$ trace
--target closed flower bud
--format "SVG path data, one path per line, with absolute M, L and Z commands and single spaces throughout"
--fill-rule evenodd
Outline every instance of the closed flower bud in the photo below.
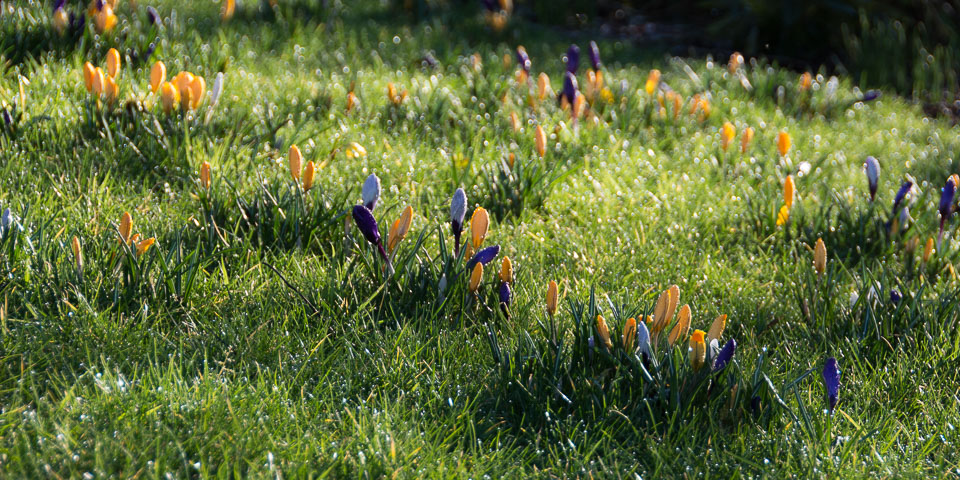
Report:
M 399 219 L 395 221 L 390 231 L 390 235 L 388 241 L 388 253 L 392 253 L 407 234 L 411 226 L 413 214 L 413 210 L 411 206 L 407 206 L 404 210 Z
M 735 128 L 733 124 L 729 122 L 725 122 L 722 127 L 721 132 L 721 146 L 723 151 L 726 151 L 733 140 L 735 138 L 736 132 Z
M 722 371 L 732 359 L 735 353 L 736 347 L 736 343 L 734 339 L 730 339 L 719 352 L 713 362 L 712 371 L 717 372 Z
M 563 88 L 561 92 L 560 102 L 561 106 L 565 108 L 572 105 L 575 100 L 578 93 L 578 84 L 576 78 L 571 72 L 565 72 L 564 77 Z
M 83 76 L 84 84 L 86 89 L 89 93 L 93 93 L 93 84 L 95 72 L 95 67 L 89 62 L 85 62 L 83 65 Z
M 467 269 L 471 268 L 474 263 L 481 263 L 486 265 L 493 261 L 499 253 L 500 249 L 500 245 L 493 245 L 477 252 L 467 263 Z
M 486 210 L 482 207 L 478 207 L 474 212 L 471 219 L 472 248 L 475 250 L 479 249 L 483 243 L 488 232 L 489 224 L 489 218 Z
M 777 138 L 777 145 L 778 151 L 781 156 L 786 156 L 790 149 L 792 141 L 790 135 L 785 131 L 783 130 L 778 133 Z
M 530 72 L 532 64 L 528 55 L 526 51 L 523 46 L 519 46 L 516 51 L 516 55 L 519 67 L 527 74 Z
M 164 113 L 169 114 L 173 111 L 178 101 L 178 92 L 171 82 L 164 82 L 161 87 L 160 92 L 161 105 Z
M 191 93 L 191 99 L 190 108 L 196 110 L 202 102 L 206 86 L 204 78 L 198 75 L 194 77 L 190 84 L 189 88 Z
M 730 73 L 734 73 L 744 64 L 744 59 L 742 55 L 738 52 L 732 53 L 728 62 L 728 68 Z
M 122 215 L 119 227 L 119 233 L 121 240 L 124 244 L 129 244 L 132 232 L 133 225 L 132 222 L 132 217 L 129 212 L 124 212 Z
M 190 88 L 179 90 L 180 106 L 181 110 L 185 113 L 189 111 L 191 108 L 193 93 Z
M 577 70 L 579 65 L 580 55 L 580 48 L 576 44 L 572 44 L 568 49 L 565 61 L 566 61 L 566 71 L 572 74 L 575 74 Z
M 597 314 L 596 323 L 596 327 L 599 339 L 602 345 L 608 349 L 613 347 L 613 344 L 610 338 L 609 330 L 606 322 L 603 316 Z
M 512 296 L 511 287 L 510 289 L 509 283 L 502 282 L 500 286 L 499 293 L 499 301 L 502 307 L 509 307 L 511 302 Z M 508 314 L 506 308 L 504 308 L 504 313 Z
M 70 23 L 69 16 L 64 8 L 61 6 L 56 8 L 53 14 L 53 24 L 58 33 L 62 34 L 66 32 L 66 30 Z
M 514 279 L 513 274 L 513 268 L 512 263 L 509 258 L 505 256 L 502 261 L 500 272 L 500 278 L 502 282 L 512 283 Z
M 783 190 L 784 204 L 788 209 L 792 208 L 792 205 L 794 201 L 795 193 L 795 186 L 794 181 L 792 175 L 788 175 L 785 180 Z
M 720 339 L 725 329 L 727 315 L 724 314 L 717 317 L 712 324 L 707 334 L 707 342 Z
M 347 114 L 348 113 L 358 106 L 360 102 L 358 98 L 353 91 L 347 93 L 346 110 Z
M 204 161 L 200 169 L 200 182 L 202 187 L 206 190 L 210 189 L 211 179 L 211 167 L 209 162 Z
M 812 84 L 812 75 L 808 72 L 804 72 L 801 76 L 799 84 L 800 91 L 807 91 L 811 88 Z
M 622 333 L 621 344 L 626 352 L 632 352 L 637 338 L 637 322 L 635 318 L 632 317 L 627 320 Z
M 362 187 L 362 202 L 370 211 L 374 210 L 378 202 L 381 195 L 381 183 L 379 178 L 374 174 L 370 174 L 366 179 Z
M 290 173 L 293 180 L 296 181 L 300 178 L 302 167 L 302 155 L 300 150 L 297 145 L 292 145 L 288 152 L 288 164 Z
M 689 305 L 684 305 L 680 310 L 677 316 L 677 323 L 671 331 L 668 337 L 668 344 L 672 347 L 681 339 L 685 337 L 689 331 L 691 318 L 691 311 Z
M 104 94 L 105 86 L 105 77 L 102 70 L 98 66 L 94 71 L 92 78 L 92 88 L 93 92 L 98 98 Z
M 654 335 L 665 329 L 674 315 L 679 299 L 680 292 L 678 285 L 672 285 L 659 296 L 654 311 L 652 328 Z
M 546 305 L 547 311 L 549 316 L 554 316 L 557 310 L 558 302 L 558 289 L 557 285 L 555 281 L 550 281 L 548 284 L 546 296 Z
M 150 76 L 150 84 L 152 93 L 156 93 L 164 83 L 166 75 L 166 69 L 164 64 L 162 61 L 158 61 L 151 67 Z
M 103 92 L 105 100 L 108 106 L 113 107 L 116 103 L 119 97 L 119 87 L 116 83 L 113 78 L 109 76 L 105 76 L 104 79 Z
M 468 290 L 472 293 L 476 292 L 482 280 L 483 274 L 483 264 L 478 262 L 473 267 L 468 286 Z
M 825 387 L 828 404 L 831 414 L 838 403 L 840 383 L 840 372 L 836 358 L 831 357 L 826 360 L 823 368 L 822 375 Z
M 544 157 L 546 152 L 546 143 L 547 141 L 545 132 L 541 125 L 537 125 L 535 133 L 535 143 L 537 152 L 540 157 Z
M 641 354 L 645 360 L 649 359 L 651 355 L 650 334 L 648 327 L 644 322 L 638 322 L 637 327 L 637 349 Z
M 302 182 L 304 191 L 309 191 L 312 187 L 314 182 L 316 170 L 316 164 L 312 161 L 308 161 L 304 167 L 302 177 Z
M 156 241 L 154 237 L 149 238 L 145 239 L 136 243 L 136 248 L 137 256 L 141 256 L 148 251 L 150 247 L 154 245 L 155 241 Z
M 601 68 L 601 64 L 599 48 L 595 41 L 591 41 L 589 45 L 588 51 L 589 57 L 593 70 L 597 71 Z
M 749 147 L 755 134 L 755 130 L 751 127 L 746 127 L 743 132 L 741 139 L 741 153 L 745 153 Z
M 94 25 L 97 32 L 99 34 L 110 32 L 116 25 L 118 21 L 117 16 L 114 14 L 113 9 L 109 4 L 105 4 L 94 16 Z
M 358 229 L 369 243 L 376 245 L 380 245 L 380 235 L 377 223 L 369 209 L 362 205 L 357 205 L 353 207 L 352 214 L 355 223 Z
M 114 48 L 110 48 L 107 53 L 106 58 L 107 73 L 110 77 L 115 79 L 118 76 L 121 64 L 121 58 L 119 52 Z
M 871 156 L 867 156 L 864 166 L 867 178 L 871 201 L 874 201 L 878 187 L 878 184 L 880 172 L 880 166 L 877 160 Z
M 696 371 L 704 366 L 706 353 L 705 334 L 702 330 L 695 330 L 690 338 L 689 343 L 688 357 L 692 368 Z
M 76 236 L 74 236 L 71 241 L 71 245 L 75 260 L 76 267 L 78 271 L 82 270 L 83 266 L 83 259 L 81 246 L 79 238 Z
M 228 21 L 234 16 L 235 12 L 236 4 L 236 0 L 224 0 L 221 9 L 220 13 L 222 21 Z
M 814 267 L 817 274 L 821 275 L 825 272 L 827 259 L 827 254 L 825 245 L 821 238 L 818 238 L 815 246 L 814 253 Z
M 541 72 L 538 76 L 538 99 L 542 101 L 549 95 L 550 89 L 550 81 L 549 76 L 545 73 Z
M 934 252 L 934 240 L 931 236 L 926 242 L 924 247 L 923 258 L 923 262 L 928 262 Z
M 463 226 L 467 205 L 467 199 L 464 190 L 461 188 L 457 188 L 451 200 L 450 217 L 453 232 L 458 238 Z
M 661 77 L 661 73 L 658 69 L 654 69 L 650 71 L 650 72 L 646 81 L 645 90 L 648 95 L 653 95 L 658 88 L 660 83 Z

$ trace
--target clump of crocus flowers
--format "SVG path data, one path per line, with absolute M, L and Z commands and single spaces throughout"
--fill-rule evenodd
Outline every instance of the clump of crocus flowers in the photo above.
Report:
M 138 257 L 142 255 L 148 251 L 150 247 L 154 245 L 157 240 L 153 237 L 142 239 L 141 233 L 133 234 L 133 220 L 130 212 L 124 212 L 121 217 L 120 223 L 118 228 L 119 240 L 123 245 L 133 248 Z
M 793 177 L 792 175 L 788 175 L 784 182 L 783 189 L 783 197 L 784 203 L 778 212 L 776 222 L 777 226 L 781 226 L 785 224 L 789 218 L 790 211 L 794 202 L 795 192 L 795 187 Z
M 119 86 L 116 81 L 119 75 L 122 61 L 118 50 L 112 48 L 108 50 L 105 62 L 106 72 L 100 67 L 96 67 L 90 62 L 85 62 L 82 69 L 85 88 L 95 96 L 98 105 L 102 98 L 110 109 L 114 107 L 119 97 Z

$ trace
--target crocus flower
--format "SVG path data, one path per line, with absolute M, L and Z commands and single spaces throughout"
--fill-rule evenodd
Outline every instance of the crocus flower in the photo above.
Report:
M 781 130 L 777 136 L 777 145 L 778 151 L 781 156 L 786 156 L 790 149 L 791 145 L 791 138 L 789 134 L 785 130 Z
M 474 250 L 479 250 L 488 232 L 489 224 L 489 217 L 487 211 L 482 207 L 478 207 L 474 212 L 471 218 L 471 236 L 472 241 L 471 245 Z
M 143 240 L 138 240 L 134 243 L 136 243 L 136 252 L 138 257 L 142 255 L 148 251 L 150 247 L 154 245 L 156 241 L 155 237 L 151 237 Z
M 720 339 L 725 329 L 726 322 L 727 318 L 727 314 L 722 314 L 715 319 L 707 333 L 707 342 Z
M 800 91 L 807 91 L 811 88 L 812 84 L 812 75 L 808 72 L 804 72 L 801 76 L 799 84 Z
M 288 161 L 289 171 L 293 180 L 297 182 L 300 178 L 302 167 L 302 155 L 300 150 L 297 145 L 292 145 L 288 152 Z
M 211 167 L 210 162 L 204 161 L 200 169 L 200 182 L 202 187 L 206 190 L 210 189 L 211 177 Z
M 706 353 L 705 334 L 702 330 L 695 330 L 690 338 L 689 342 L 688 357 L 692 367 L 696 371 L 704 366 Z
M 483 264 L 478 262 L 474 266 L 469 280 L 468 287 L 469 292 L 474 293 L 477 291 L 481 282 L 483 274 Z
M 550 81 L 549 76 L 545 73 L 541 72 L 538 76 L 538 100 L 544 100 L 549 93 L 550 89 Z
M 512 112 L 510 117 L 511 121 L 511 125 L 514 132 L 518 132 L 519 131 L 521 127 L 521 123 L 519 117 L 516 112 Z
M 230 20 L 233 16 L 235 12 L 236 4 L 236 0 L 224 0 L 221 9 L 221 20 L 224 21 Z
M 381 242 L 381 238 L 377 223 L 371 211 L 366 207 L 362 205 L 357 205 L 353 207 L 352 214 L 355 223 L 358 229 L 369 243 L 376 246 L 383 260 L 387 262 L 388 270 L 390 267 L 390 263 L 389 258 Z
M 381 193 L 381 183 L 379 178 L 374 174 L 370 174 L 365 181 L 362 188 L 362 202 L 370 211 L 374 210 L 379 200 Z
M 621 344 L 624 350 L 628 352 L 632 351 L 637 338 L 637 322 L 635 318 L 631 317 L 626 322 L 622 333 Z
M 211 89 L 210 94 L 210 104 L 211 108 L 216 106 L 223 91 L 224 83 L 224 75 L 222 72 L 218 72 L 215 78 L 214 83 Z
M 70 21 L 68 14 L 63 6 L 65 2 L 61 1 L 58 1 L 53 13 L 53 24 L 58 33 L 63 34 L 69 25 Z
M 115 27 L 118 21 L 117 16 L 114 14 L 113 9 L 109 4 L 104 4 L 94 16 L 94 25 L 98 34 L 109 32 Z
M 545 156 L 546 150 L 546 135 L 544 130 L 541 125 L 537 125 L 535 132 L 535 141 L 536 149 L 538 154 L 541 158 Z
M 897 193 L 894 200 L 892 209 L 893 215 L 897 210 L 898 206 L 902 203 L 906 196 L 912 189 L 913 185 L 912 181 L 906 180 L 908 181 L 904 181 Z
M 645 361 L 651 357 L 650 343 L 650 333 L 646 324 L 642 321 L 637 324 L 637 348 Z
M 132 223 L 132 217 L 129 212 L 123 212 L 118 230 L 120 236 L 120 240 L 125 244 L 129 244 L 131 237 L 133 224 Z
M 346 112 L 348 113 L 358 106 L 360 102 L 358 98 L 353 91 L 347 93 Z
M 494 245 L 478 251 L 467 263 L 467 269 L 472 268 L 473 264 L 480 263 L 486 265 L 493 261 L 499 253 L 500 249 L 500 245 Z
M 725 122 L 722 127 L 721 132 L 721 146 L 723 151 L 726 151 L 733 140 L 735 138 L 736 132 L 735 128 L 733 124 L 729 122 Z
M 165 80 L 166 74 L 166 69 L 164 64 L 162 61 L 158 61 L 151 67 L 150 78 L 150 82 L 151 90 L 154 94 L 158 91 Z
M 396 86 L 391 82 L 387 84 L 387 92 L 388 98 L 393 104 L 398 106 L 404 102 L 408 95 L 407 89 L 402 91 L 398 93 Z
M 502 261 L 500 273 L 500 278 L 502 282 L 511 283 L 514 281 L 514 276 L 512 263 L 509 258 L 505 256 Z
M 728 63 L 728 68 L 730 73 L 734 73 L 743 65 L 744 61 L 744 57 L 738 52 L 733 52 L 730 56 Z
M 923 261 L 926 263 L 931 257 L 934 252 L 934 241 L 932 237 L 929 237 L 925 244 L 923 256 Z
M 516 52 L 517 60 L 519 65 L 523 72 L 529 75 L 532 64 L 528 55 L 523 46 L 518 46 Z
M 602 343 L 602 345 L 609 349 L 613 347 L 613 344 L 610 338 L 609 329 L 605 320 L 603 316 L 598 314 L 596 320 L 596 327 L 598 336 Z
M 172 83 L 168 82 L 164 82 L 160 89 L 160 98 L 163 111 L 167 114 L 170 114 L 177 102 L 179 95 Z
M 399 219 L 395 221 L 390 230 L 390 233 L 388 241 L 388 253 L 392 253 L 408 233 L 411 225 L 414 211 L 411 206 L 407 206 L 404 210 Z
M 576 44 L 572 44 L 569 48 L 566 55 L 566 71 L 570 73 L 575 74 L 577 70 L 579 65 L 580 55 L 580 48 Z
M 826 360 L 823 368 L 822 375 L 827 394 L 829 409 L 832 414 L 839 399 L 840 377 L 840 372 L 837 361 L 833 356 Z
M 304 191 L 309 191 L 312 187 L 315 179 L 316 167 L 315 163 L 312 161 L 308 161 L 304 167 L 302 177 L 302 182 Z
M 572 106 L 578 92 L 578 87 L 576 78 L 571 72 L 566 72 L 564 76 L 563 88 L 560 95 L 560 103 L 562 107 Z
M 591 41 L 589 44 L 588 51 L 589 57 L 593 71 L 597 71 L 601 68 L 601 64 L 599 48 L 595 41 Z
M 452 198 L 450 211 L 451 229 L 455 239 L 454 252 L 455 257 L 459 255 L 459 250 L 460 238 L 462 231 L 467 205 L 467 199 L 465 193 L 462 188 L 457 188 Z
M 93 81 L 95 73 L 95 68 L 92 63 L 88 62 L 83 63 L 83 74 L 84 84 L 86 89 L 89 93 L 93 93 Z
M 745 153 L 749 147 L 755 134 L 755 130 L 751 127 L 748 127 L 744 129 L 741 139 L 741 153 Z
M 784 203 L 788 209 L 792 208 L 792 205 L 794 201 L 795 193 L 795 184 L 792 175 L 788 175 L 785 180 L 783 189 Z
M 815 246 L 814 253 L 814 268 L 818 275 L 822 275 L 826 269 L 827 255 L 826 248 L 822 238 L 818 238 Z
M 119 97 L 119 87 L 116 83 L 113 78 L 108 75 L 104 77 L 103 86 L 103 92 L 106 103 L 111 108 L 115 105 Z
M 106 57 L 107 74 L 112 78 L 116 78 L 119 72 L 121 65 L 121 58 L 119 53 L 116 48 L 112 48 L 108 50 Z
M 195 75 L 189 86 L 191 94 L 190 108 L 196 110 L 202 102 L 206 87 L 205 80 L 202 76 Z
M 898 290 L 894 289 L 893 288 L 890 292 L 890 296 L 891 304 L 892 302 L 895 306 L 899 304 L 902 298 L 901 294 Z
M 81 246 L 79 238 L 75 235 L 72 239 L 71 244 L 72 250 L 75 258 L 75 262 L 78 273 L 82 271 L 83 267 L 83 258 Z
M 98 67 L 94 69 L 92 80 L 92 90 L 94 94 L 98 99 L 104 92 L 104 87 L 105 83 L 104 79 L 104 75 L 101 68 Z
M 159 14 L 157 10 L 152 6 L 147 6 L 147 14 L 148 20 L 151 25 L 160 25 L 161 19 Z
M 939 207 L 940 219 L 940 227 L 937 242 L 938 250 L 942 240 L 945 224 L 952 212 L 952 206 L 956 190 L 956 186 L 953 179 L 949 178 L 945 184 L 941 195 Z
M 558 303 L 558 288 L 556 282 L 551 280 L 548 284 L 547 288 L 546 301 L 546 306 L 548 314 L 552 318 L 555 314 L 557 309 Z
M 684 305 L 680 310 L 677 316 L 677 322 L 676 324 L 668 336 L 668 343 L 672 348 L 681 338 L 685 337 L 690 328 L 691 312 L 689 305 Z
M 861 100 L 863 102 L 869 102 L 873 101 L 877 99 L 881 96 L 881 92 L 878 90 L 868 90 L 864 95 Z
M 878 187 L 878 183 L 880 172 L 880 166 L 877 160 L 871 156 L 867 156 L 864 166 L 867 178 L 871 201 L 874 201 Z
M 656 335 L 665 328 L 673 317 L 678 303 L 680 291 L 678 285 L 673 285 L 659 295 L 654 311 L 654 318 L 652 326 L 653 334 Z
M 501 282 L 499 293 L 499 300 L 501 308 L 505 315 L 509 316 L 509 312 L 508 307 L 510 306 L 512 294 L 510 286 L 507 282 Z
M 661 72 L 656 69 L 650 70 L 650 72 L 646 81 L 645 90 L 647 94 L 651 95 L 655 92 L 658 87 L 660 83 L 661 76 Z
M 727 340 L 727 342 L 717 355 L 713 363 L 712 368 L 713 372 L 718 372 L 724 369 L 728 363 L 732 360 L 736 349 L 736 343 L 734 339 Z

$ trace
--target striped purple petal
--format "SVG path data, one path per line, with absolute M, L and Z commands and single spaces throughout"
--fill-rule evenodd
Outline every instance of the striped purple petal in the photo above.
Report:
M 577 70 L 579 65 L 580 55 L 580 48 L 576 44 L 572 44 L 568 50 L 566 56 L 566 71 L 575 74 Z
M 598 44 L 594 41 L 590 41 L 588 52 L 592 67 L 595 71 L 600 69 L 601 65 L 600 54 Z
M 366 207 L 362 205 L 357 205 L 353 207 L 352 214 L 353 218 L 358 229 L 363 234 L 367 241 L 374 245 L 379 245 L 381 238 L 377 223 L 371 211 Z
M 495 259 L 499 253 L 500 249 L 500 245 L 494 245 L 483 249 L 478 252 L 471 258 L 467 264 L 467 270 L 471 271 L 474 265 L 479 262 L 485 266 Z
M 718 372 L 724 369 L 734 356 L 736 348 L 736 343 L 734 339 L 730 339 L 719 352 L 713 364 L 712 372 Z
M 832 412 L 838 402 L 839 397 L 840 379 L 840 372 L 837 361 L 834 357 L 831 357 L 826 360 L 823 368 L 822 375 L 827 394 L 828 402 L 830 411 Z
M 912 189 L 913 185 L 912 181 L 907 180 L 903 182 L 894 199 L 892 211 L 895 212 L 897 211 L 898 207 L 903 201 L 908 193 Z

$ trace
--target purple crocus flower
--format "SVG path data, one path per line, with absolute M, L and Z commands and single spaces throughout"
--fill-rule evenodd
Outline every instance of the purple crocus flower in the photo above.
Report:
M 147 14 L 148 20 L 151 25 L 160 25 L 160 16 L 157 10 L 153 6 L 148 6 L 147 10 Z
M 377 223 L 371 211 L 366 207 L 362 205 L 357 205 L 353 207 L 352 214 L 355 223 L 358 229 L 363 235 L 368 242 L 377 247 L 380 254 L 383 259 L 387 264 L 388 270 L 392 271 L 389 258 L 382 244 L 380 234 Z
M 735 353 L 736 347 L 736 343 L 734 339 L 730 339 L 719 352 L 713 364 L 712 372 L 718 372 L 724 369 L 726 366 L 732 359 Z
M 450 211 L 451 227 L 452 232 L 455 238 L 454 255 L 459 257 L 459 246 L 467 205 L 467 198 L 462 188 L 457 188 L 452 198 Z
M 10 126 L 12 125 L 13 121 L 12 117 L 9 112 L 5 109 L 1 111 L 0 112 L 2 117 L 5 125 L 9 127 Z
M 105 1 L 103 0 L 96 0 L 95 5 L 95 7 L 98 12 L 102 10 L 105 4 Z
M 877 99 L 881 96 L 881 92 L 878 90 L 868 90 L 864 95 L 861 100 L 863 102 L 869 102 L 873 101 Z
M 940 217 L 940 226 L 937 244 L 938 251 L 939 250 L 942 239 L 945 224 L 952 212 L 952 206 L 956 190 L 956 186 L 951 178 L 948 179 L 942 191 L 939 207 Z
M 579 65 L 580 53 L 580 48 L 576 44 L 572 44 L 568 50 L 566 56 L 566 60 L 567 72 L 575 74 L 577 70 Z
M 902 298 L 901 294 L 898 290 L 894 289 L 893 288 L 890 292 L 890 299 L 891 301 L 895 306 L 899 304 Z
M 516 53 L 518 63 L 523 70 L 528 74 L 530 73 L 532 63 L 527 53 L 523 47 L 518 47 Z
M 874 201 L 878 186 L 880 171 L 880 166 L 878 161 L 873 156 L 867 156 L 864 166 L 868 181 L 868 185 L 870 193 L 871 202 Z
M 495 245 L 479 250 L 468 262 L 466 266 L 468 271 L 471 271 L 474 265 L 479 262 L 485 266 L 495 259 L 499 253 L 500 249 L 500 245 Z
M 590 41 L 589 48 L 588 52 L 592 67 L 594 71 L 600 70 L 601 65 L 600 54 L 598 44 L 594 41 Z
M 55 12 L 60 9 L 65 7 L 66 1 L 67 0 L 56 0 L 54 3 L 53 8 L 53 12 Z
M 499 293 L 499 301 L 501 309 L 505 316 L 508 318 L 510 317 L 509 308 L 511 301 L 512 294 L 510 286 L 507 282 L 502 282 L 500 286 Z
M 913 182 L 908 180 L 903 182 L 894 199 L 892 211 L 894 215 L 900 205 L 913 186 Z
M 831 357 L 826 360 L 823 368 L 822 375 L 827 394 L 829 409 L 832 414 L 839 399 L 840 377 L 840 372 L 836 358 Z
M 564 77 L 563 87 L 561 91 L 559 101 L 562 105 L 564 99 L 572 106 L 577 94 L 578 88 L 576 77 L 571 72 L 565 72 Z

